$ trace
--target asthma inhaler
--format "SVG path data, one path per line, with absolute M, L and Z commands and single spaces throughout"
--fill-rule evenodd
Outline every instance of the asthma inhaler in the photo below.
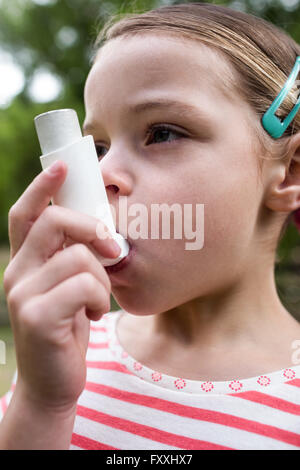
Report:
M 120 255 L 116 258 L 104 258 L 89 245 L 90 249 L 104 266 L 115 265 L 130 252 L 128 242 L 116 230 L 110 208 L 93 138 L 91 135 L 83 137 L 76 112 L 72 109 L 61 109 L 40 114 L 34 118 L 34 122 L 43 155 L 39 157 L 44 170 L 56 160 L 62 160 L 67 164 L 68 170 L 65 181 L 51 200 L 52 204 L 75 210 L 100 219 L 107 227 L 110 233 L 121 249 Z

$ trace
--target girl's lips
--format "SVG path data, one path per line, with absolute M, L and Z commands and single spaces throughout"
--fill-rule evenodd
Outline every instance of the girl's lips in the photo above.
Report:
M 129 246 L 129 254 L 116 264 L 111 266 L 106 266 L 104 267 L 107 273 L 109 274 L 116 273 L 124 269 L 130 262 L 135 251 L 135 247 L 131 245 L 131 244 L 127 239 Z

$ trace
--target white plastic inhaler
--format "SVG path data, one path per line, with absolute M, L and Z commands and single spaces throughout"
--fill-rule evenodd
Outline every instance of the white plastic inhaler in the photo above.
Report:
M 68 169 L 65 181 L 51 200 L 52 203 L 70 209 L 98 218 L 106 225 L 110 233 L 121 249 L 120 255 L 116 258 L 104 258 L 92 247 L 88 245 L 91 250 L 103 266 L 109 266 L 117 263 L 129 253 L 129 243 L 116 231 L 106 192 L 95 146 L 92 135 L 82 136 L 77 114 L 74 109 L 60 109 L 43 113 L 35 117 L 34 121 L 41 149 L 43 154 L 40 158 L 42 168 L 46 169 L 56 160 L 64 161 L 67 165 Z

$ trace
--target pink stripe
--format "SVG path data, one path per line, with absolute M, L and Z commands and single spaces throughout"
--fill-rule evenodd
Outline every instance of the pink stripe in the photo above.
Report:
M 225 413 L 183 405 L 166 400 L 150 396 L 129 392 L 100 384 L 86 382 L 86 389 L 97 393 L 128 402 L 174 414 L 180 416 L 214 423 L 239 429 L 261 435 L 300 447 L 300 435 L 289 431 L 283 430 L 274 426 L 262 424 L 258 422 L 239 417 Z
M 117 371 L 120 372 L 132 375 L 134 375 L 133 373 L 126 368 L 126 366 L 117 362 L 111 361 L 86 361 L 86 364 L 88 368 L 92 368 Z
M 1 406 L 2 414 L 4 415 L 7 409 L 6 396 L 5 394 L 0 400 L 1 404 Z
M 298 378 L 294 379 L 293 379 L 289 381 L 285 382 L 285 384 L 292 385 L 298 387 L 300 387 L 300 379 Z
M 71 444 L 75 445 L 83 449 L 88 450 L 118 450 L 118 449 L 94 440 L 83 436 L 81 436 L 75 433 L 72 434 Z
M 160 430 L 156 428 L 113 416 L 78 405 L 77 406 L 77 414 L 93 421 L 101 423 L 108 426 L 128 432 L 135 435 L 138 435 L 151 440 L 183 449 L 194 450 L 234 450 L 227 447 L 221 446 L 201 440 L 194 439 Z
M 279 398 L 265 394 L 265 393 L 254 391 L 250 391 L 246 392 L 242 392 L 238 393 L 230 394 L 232 396 L 237 397 L 258 403 L 277 409 L 281 411 L 286 412 L 297 415 L 300 415 L 300 405 L 295 404 Z
M 102 327 L 90 326 L 90 330 L 92 331 L 101 332 L 107 332 L 107 329 L 104 327 Z
M 108 342 L 94 343 L 89 342 L 88 345 L 89 348 L 96 349 L 103 349 L 108 348 Z

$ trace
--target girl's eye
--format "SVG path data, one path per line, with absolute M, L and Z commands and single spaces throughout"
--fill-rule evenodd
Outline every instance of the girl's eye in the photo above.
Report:
M 102 155 L 102 150 L 104 150 L 108 151 L 108 149 L 99 143 L 95 143 L 96 150 L 98 158 L 99 159 L 103 157 L 105 155 Z
M 149 137 L 152 137 L 152 142 L 150 138 L 150 143 L 163 143 L 169 144 L 173 140 L 177 140 L 181 139 L 185 137 L 185 135 L 178 131 L 167 125 L 154 125 L 150 124 L 146 133 L 148 145 L 149 145 Z M 103 150 L 108 152 L 108 149 L 99 143 L 95 143 L 97 154 L 99 159 L 105 155 L 102 154 Z M 167 138 L 172 134 L 178 138 L 170 140 Z
M 153 143 L 170 143 L 170 140 L 168 140 L 168 136 L 172 134 L 178 136 L 180 137 L 178 138 L 184 138 L 185 136 L 171 127 L 167 125 L 150 125 L 150 127 L 148 130 L 146 134 L 148 138 L 152 136 L 152 141 Z M 157 139 L 159 140 L 156 142 L 154 141 Z M 177 139 L 171 139 L 174 140 L 179 140 Z M 149 140 L 148 143 L 149 145 Z

